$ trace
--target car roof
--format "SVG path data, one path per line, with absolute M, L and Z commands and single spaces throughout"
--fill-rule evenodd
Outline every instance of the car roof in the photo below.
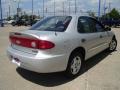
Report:
M 95 19 L 95 18 L 90 16 L 87 14 L 69 14 L 67 15 L 54 15 L 57 16 L 72 16 L 70 17 L 75 18 L 82 17 L 82 16 L 91 18 Z M 50 15 L 51 16 L 45 16 L 48 17 L 54 17 Z

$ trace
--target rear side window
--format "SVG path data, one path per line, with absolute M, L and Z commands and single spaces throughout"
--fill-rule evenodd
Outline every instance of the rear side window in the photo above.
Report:
M 54 17 L 49 17 L 44 19 L 41 21 L 40 21 L 31 27 L 30 30 L 34 30 L 45 31 L 55 31 L 62 32 L 66 30 L 72 18 L 71 16 L 52 16 Z
M 78 32 L 81 33 L 90 33 L 95 32 L 93 31 L 95 30 L 90 28 L 89 19 L 86 17 L 80 17 L 78 20 L 78 27 L 77 25 L 78 29 Z

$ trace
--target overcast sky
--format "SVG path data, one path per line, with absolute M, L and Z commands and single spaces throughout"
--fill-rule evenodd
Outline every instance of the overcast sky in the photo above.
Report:
M 75 6 L 75 0 L 49 0 L 44 0 L 45 4 L 45 8 L 44 11 L 47 12 L 54 12 L 54 1 L 55 1 L 55 8 L 56 6 L 55 11 L 58 12 L 63 12 L 63 7 L 65 12 L 69 12 L 69 3 L 70 5 L 70 11 L 73 12 L 74 12 L 75 8 L 74 10 Z M 97 13 L 98 11 L 98 1 L 100 0 L 76 0 L 77 4 L 77 11 L 79 12 L 91 10 Z M 9 5 L 10 7 L 10 11 L 11 13 L 9 14 L 14 15 L 16 13 L 17 3 L 18 2 L 14 2 L 18 0 L 2 0 L 3 14 L 4 17 L 8 16 L 7 15 L 8 10 L 9 12 Z M 22 11 L 24 11 L 29 14 L 31 14 L 31 11 L 32 7 L 31 9 L 32 4 L 32 0 L 20 0 L 20 6 L 22 9 Z M 42 14 L 43 10 L 43 0 L 33 0 L 34 2 L 34 14 L 38 14 L 36 15 L 40 14 L 42 17 L 43 13 Z M 111 8 L 115 8 L 120 9 L 120 0 L 106 0 L 106 7 L 110 6 L 109 5 L 109 1 L 111 4 Z M 103 8 L 105 0 L 101 0 L 101 13 L 103 13 Z

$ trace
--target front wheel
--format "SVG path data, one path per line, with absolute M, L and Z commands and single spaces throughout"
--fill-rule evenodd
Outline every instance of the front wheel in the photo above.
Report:
M 109 51 L 111 51 L 111 52 L 116 50 L 117 46 L 117 40 L 114 38 L 113 38 L 109 45 Z
M 82 67 L 83 61 L 82 55 L 81 54 L 76 52 L 77 53 L 74 53 L 70 56 L 68 64 L 66 71 L 67 72 L 65 72 L 68 77 L 73 78 L 79 75 L 80 72 Z

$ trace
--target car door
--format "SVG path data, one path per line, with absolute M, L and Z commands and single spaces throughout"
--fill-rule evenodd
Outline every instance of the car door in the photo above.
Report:
M 101 33 L 98 33 L 96 29 L 96 23 L 93 19 L 92 21 L 92 18 L 86 17 L 80 17 L 78 21 L 78 32 L 80 33 L 80 37 L 82 44 L 82 45 L 86 50 L 86 58 L 84 59 L 87 59 L 93 56 L 99 52 L 100 52 L 99 45 L 102 44 L 101 39 Z
M 95 20 L 94 20 L 96 23 L 96 33 L 97 31 L 100 35 L 100 42 L 101 42 L 99 46 L 100 51 L 101 51 L 109 47 L 110 39 L 110 35 L 108 31 L 105 31 L 105 29 L 103 25 L 99 22 Z

